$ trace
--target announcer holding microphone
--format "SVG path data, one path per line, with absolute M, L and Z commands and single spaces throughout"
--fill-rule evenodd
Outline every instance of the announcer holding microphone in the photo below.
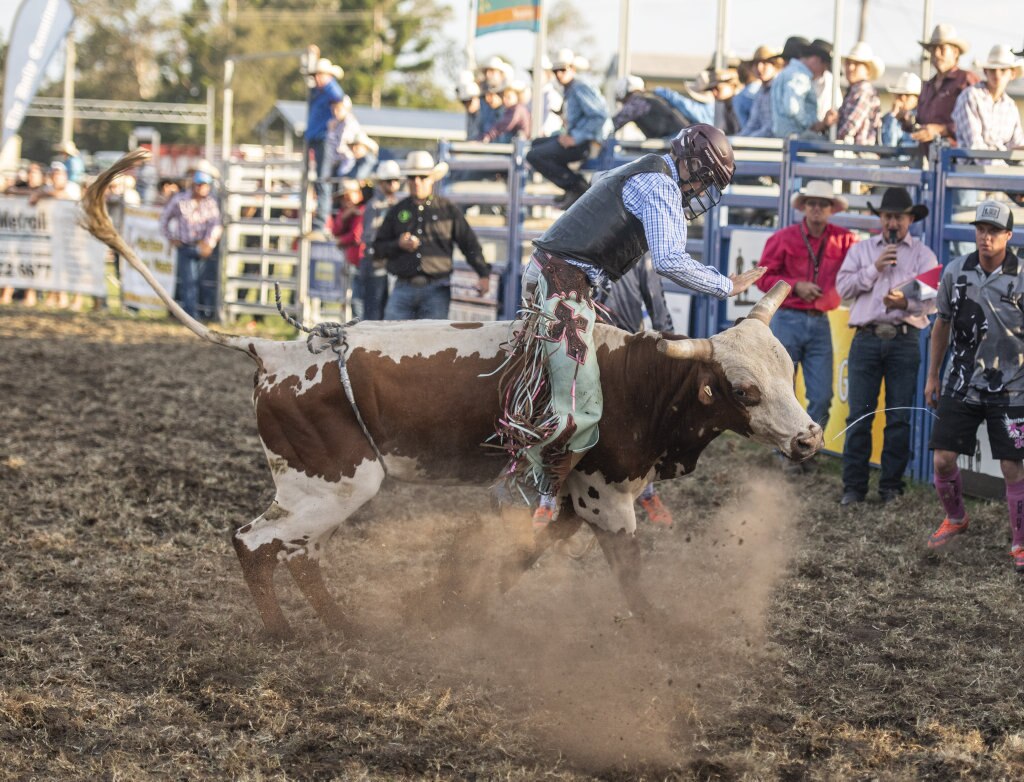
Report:
M 921 300 L 910 301 L 896 288 L 939 264 L 934 253 L 909 232 L 911 224 L 927 217 L 928 209 L 922 204 L 914 204 L 906 188 L 892 187 L 885 192 L 878 210 L 869 202 L 867 207 L 880 218 L 880 233 L 852 245 L 836 277 L 836 287 L 842 298 L 852 300 L 849 323 L 856 331 L 849 353 L 848 374 L 849 414 L 842 462 L 844 491 L 839 502 L 843 507 L 863 502 L 867 496 L 872 438 L 872 423 L 883 379 L 885 383 L 885 426 L 878 493 L 883 504 L 896 499 L 903 493 L 903 476 L 910 458 L 910 409 L 914 402 L 920 359 L 920 332 L 928 323 Z

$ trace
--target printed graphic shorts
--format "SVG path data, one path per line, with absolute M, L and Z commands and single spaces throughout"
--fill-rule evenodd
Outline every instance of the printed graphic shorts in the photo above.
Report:
M 944 395 L 940 399 L 937 411 L 938 418 L 933 427 L 929 448 L 955 452 L 959 454 L 974 455 L 976 447 L 977 431 L 981 423 L 986 423 L 993 460 L 1024 461 L 1024 406 L 1012 406 L 971 403 Z

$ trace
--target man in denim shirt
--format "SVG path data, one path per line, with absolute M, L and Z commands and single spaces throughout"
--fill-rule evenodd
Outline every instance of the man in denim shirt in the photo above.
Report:
M 783 139 L 804 134 L 818 121 L 817 110 L 817 97 L 813 82 L 815 74 L 804 60 L 802 51 L 797 55 L 795 42 L 791 47 L 792 38 L 786 44 L 791 59 L 774 81 L 771 94 L 773 120 L 772 135 Z M 785 50 L 782 57 L 788 57 Z
M 553 72 L 564 93 L 563 115 L 567 131 L 559 135 L 536 139 L 527 155 L 527 160 L 536 171 L 565 191 L 555 201 L 563 208 L 567 208 L 587 190 L 589 184 L 582 176 L 569 168 L 569 163 L 589 158 L 591 142 L 602 142 L 609 135 L 611 124 L 605 102 L 596 89 L 576 78 L 575 55 L 569 50 L 561 50 L 553 61 Z

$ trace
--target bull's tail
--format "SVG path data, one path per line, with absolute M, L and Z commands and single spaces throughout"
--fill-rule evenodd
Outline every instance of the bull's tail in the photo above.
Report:
M 115 228 L 106 209 L 105 198 L 106 191 L 114 178 L 139 164 L 150 157 L 149 151 L 137 150 L 126 155 L 97 177 L 95 181 L 86 191 L 81 203 L 82 213 L 80 224 L 93 235 L 127 260 L 130 265 L 141 274 L 172 313 L 181 323 L 198 336 L 212 343 L 241 351 L 255 357 L 252 338 L 224 334 L 214 331 L 187 314 L 163 287 Z

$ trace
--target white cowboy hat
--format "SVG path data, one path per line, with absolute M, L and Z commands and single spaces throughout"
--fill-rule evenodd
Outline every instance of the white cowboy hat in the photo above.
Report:
M 618 100 L 622 100 L 630 94 L 634 92 L 639 92 L 645 90 L 645 83 L 643 79 L 634 75 L 628 75 L 616 81 L 615 92 L 615 96 Z
M 1014 71 L 1012 79 L 1019 78 L 1024 72 L 1024 61 L 1014 55 L 1011 46 L 1006 44 L 997 44 L 990 51 L 986 61 L 976 63 L 976 67 L 980 69 L 1010 69 Z
M 571 49 L 565 48 L 558 51 L 552 59 L 552 70 L 564 69 L 568 67 L 575 67 L 578 59 Z
M 396 180 L 402 178 L 402 172 L 397 161 L 393 160 L 385 160 L 378 163 L 375 175 L 376 180 Z
M 493 56 L 482 65 L 482 70 L 497 70 L 504 71 L 507 65 L 501 57 Z
M 702 70 L 692 82 L 684 82 L 682 89 L 683 94 L 700 103 L 705 104 L 713 103 L 716 100 L 710 91 L 710 71 Z
M 344 74 L 344 69 L 340 66 L 335 65 L 327 58 L 319 58 L 315 69 L 313 74 L 326 73 L 331 75 L 340 80 Z
M 456 90 L 456 96 L 459 101 L 468 101 L 475 97 L 480 97 L 480 86 L 475 82 L 468 82 L 466 83 L 460 83 Z
M 956 46 L 962 54 L 966 53 L 969 48 L 969 44 L 963 39 L 958 36 L 954 27 L 949 24 L 942 23 L 935 26 L 929 41 L 919 41 L 920 45 L 927 49 L 947 43 Z
M 881 76 L 885 69 L 884 61 L 875 55 L 870 45 L 864 41 L 859 41 L 853 47 L 848 55 L 842 57 L 843 62 L 850 61 L 866 64 L 868 68 L 868 80 L 872 82 L 876 80 Z
M 409 153 L 400 171 L 402 176 L 428 176 L 436 181 L 442 179 L 447 173 L 449 168 L 447 162 L 435 163 L 433 156 L 427 150 L 417 150 Z
M 508 91 L 514 91 L 521 95 L 527 91 L 528 87 L 524 81 L 516 79 L 506 82 L 502 89 L 503 92 Z
M 835 194 L 833 188 L 829 183 L 815 179 L 806 183 L 797 193 L 792 196 L 791 203 L 792 207 L 799 211 L 804 211 L 804 203 L 809 198 L 827 199 L 833 203 L 833 214 L 848 209 L 848 200 L 841 195 Z
M 898 78 L 895 84 L 890 88 L 889 92 L 894 95 L 920 95 L 922 84 L 921 78 L 916 74 L 909 72 L 902 72 Z

